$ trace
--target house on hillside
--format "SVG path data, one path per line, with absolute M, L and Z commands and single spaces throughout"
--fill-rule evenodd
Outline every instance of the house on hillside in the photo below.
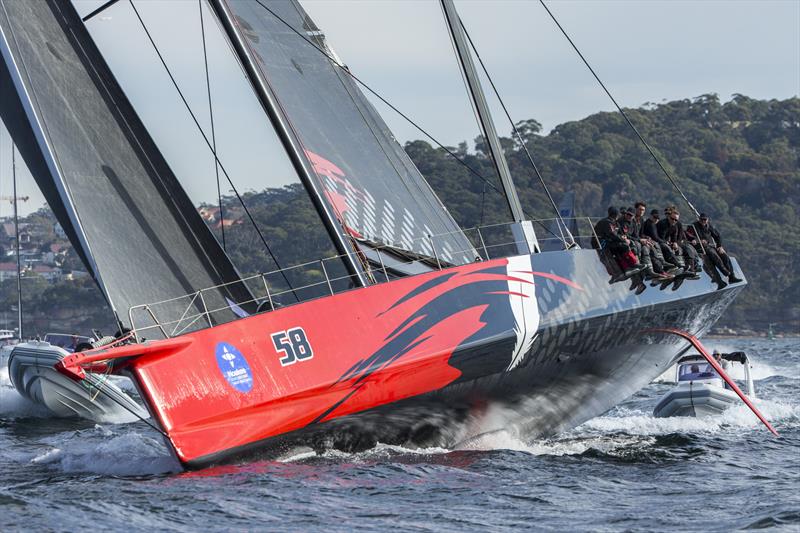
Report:
M 20 261 L 23 266 L 23 269 L 33 268 L 34 266 L 42 263 L 42 254 L 38 250 L 21 248 L 20 251 Z M 6 251 L 6 255 L 4 259 L 8 262 L 13 262 L 15 265 L 16 259 L 16 251 L 15 247 L 12 247 Z
M 8 279 L 15 279 L 17 275 L 17 267 L 16 263 L 8 262 L 0 262 L 0 283 Z
M 197 210 L 203 220 L 209 223 L 214 223 L 218 221 L 220 210 L 220 208 L 216 206 L 200 206 Z
M 62 272 L 60 269 L 40 264 L 33 267 L 31 271 L 41 276 L 49 282 L 55 282 L 59 280 L 63 277 Z
M 202 219 L 213 229 L 219 229 L 221 226 L 228 227 L 242 223 L 242 213 L 240 209 L 234 208 L 225 208 L 221 215 L 219 206 L 202 206 L 197 209 Z
M 64 274 L 63 279 L 71 281 L 73 280 L 84 279 L 90 276 L 89 275 L 88 272 L 79 270 L 73 270 L 68 273 Z
M 2 225 L 2 237 L 4 242 L 14 243 L 16 239 L 15 228 L 13 222 L 4 222 Z M 22 245 L 29 244 L 31 240 L 30 224 L 26 223 L 19 223 L 20 243 Z
M 53 265 L 58 265 L 62 264 L 67 252 L 71 246 L 65 243 L 53 243 L 48 246 L 47 250 L 41 254 L 41 259 L 44 264 Z

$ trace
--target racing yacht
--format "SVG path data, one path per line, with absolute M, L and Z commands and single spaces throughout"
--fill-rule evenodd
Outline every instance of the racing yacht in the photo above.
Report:
M 70 2 L 0 0 L 0 114 L 52 210 L 111 307 L 123 335 L 106 345 L 77 353 L 61 353 L 53 368 L 62 375 L 109 398 L 89 375 L 126 375 L 134 382 L 152 424 L 184 467 L 199 467 L 253 450 L 276 449 L 294 442 L 413 442 L 454 421 L 481 417 L 488 404 L 499 403 L 535 436 L 563 431 L 603 412 L 639 390 L 686 353 L 690 343 L 666 330 L 678 329 L 702 336 L 746 285 L 746 280 L 718 290 L 708 273 L 688 283 L 632 292 L 626 283 L 614 283 L 597 251 L 573 246 L 542 252 L 531 222 L 522 211 L 455 8 L 450 0 L 442 0 L 443 11 L 513 218 L 503 227 L 460 229 L 298 1 L 212 0 L 200 4 L 201 16 L 214 21 L 259 108 L 259 118 L 271 128 L 295 175 L 294 191 L 315 210 L 314 228 L 335 252 L 287 269 L 276 265 L 285 259 L 269 245 L 272 236 L 247 218 L 276 267 L 244 277 L 201 218 L 87 29 L 106 10 L 132 9 L 154 51 L 159 51 L 135 3 L 107 2 L 82 18 Z M 250 215 L 221 154 L 196 122 L 219 170 Z M 184 95 L 170 74 L 176 93 Z M 196 116 L 184 97 L 187 113 Z

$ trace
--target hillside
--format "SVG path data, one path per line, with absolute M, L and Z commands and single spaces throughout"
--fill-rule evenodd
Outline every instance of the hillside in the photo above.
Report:
M 626 110 L 698 210 L 708 213 L 721 232 L 726 249 L 739 260 L 750 282 L 718 326 L 762 332 L 773 322 L 777 332 L 800 333 L 800 278 L 795 263 L 800 257 L 800 99 L 761 101 L 738 95 L 723 105 L 715 94 Z M 579 121 L 565 123 L 543 136 L 539 122 L 530 119 L 519 124 L 523 139 L 557 202 L 566 193 L 574 190 L 578 215 L 601 217 L 609 205 L 624 206 L 644 199 L 649 208 L 677 204 L 686 223 L 695 218 L 618 113 L 597 113 Z M 466 142 L 452 149 L 472 170 L 425 141 L 407 142 L 408 152 L 462 228 L 508 220 L 507 209 L 480 138 L 471 151 Z M 90 324 L 110 331 L 110 317 L 97 290 L 85 279 L 69 280 L 77 266 L 75 254 L 67 252 L 53 268 L 62 268 L 65 276 L 52 276 L 48 284 L 33 268 L 26 274 L 26 321 L 29 333 L 58 329 L 86 332 Z M 244 199 L 270 245 L 285 266 L 332 254 L 315 220 L 316 214 L 300 188 L 296 186 L 247 194 Z M 223 199 L 228 219 L 225 231 L 229 254 L 242 272 L 268 271 L 275 267 L 233 197 Z M 520 144 L 508 138 L 502 140 L 526 212 L 533 218 L 552 218 L 553 212 Z M 36 243 L 36 249 L 45 250 L 61 242 L 52 233 L 53 216 L 44 209 L 33 216 L 33 225 L 49 226 Z M 15 301 L 15 283 L 7 276 L 0 286 L 0 309 L 9 310 Z M 212 206 L 199 209 L 219 235 L 219 221 Z M 8 313 L 1 317 L 7 325 L 14 318 Z
M 720 321 L 719 325 L 763 331 L 773 322 L 780 331 L 800 333 L 800 277 L 796 263 L 800 257 L 800 98 L 764 101 L 738 95 L 723 105 L 715 94 L 625 110 L 697 209 L 708 214 L 721 232 L 726 249 L 739 260 L 751 283 Z M 579 121 L 562 124 L 546 135 L 540 135 L 540 125 L 533 119 L 518 124 L 525 142 L 557 202 L 566 191 L 576 192 L 576 214 L 602 217 L 609 205 L 626 206 L 643 199 L 651 209 L 677 204 L 686 223 L 694 220 L 692 213 L 618 113 L 597 113 Z M 467 227 L 506 217 L 502 199 L 494 190 L 443 151 L 418 140 L 405 147 L 461 225 Z M 503 143 L 526 212 L 534 218 L 550 218 L 554 214 L 521 147 L 507 138 Z M 465 144 L 456 149 L 467 163 L 485 177 L 494 175 L 477 139 L 477 153 L 467 154 Z

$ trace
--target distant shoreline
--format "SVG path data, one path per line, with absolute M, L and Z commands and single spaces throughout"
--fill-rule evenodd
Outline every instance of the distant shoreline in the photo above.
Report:
M 767 335 L 739 334 L 711 334 L 703 337 L 703 338 L 714 339 L 722 339 L 743 338 L 764 339 L 768 339 Z M 800 334 L 776 334 L 774 339 L 795 339 L 800 338 Z

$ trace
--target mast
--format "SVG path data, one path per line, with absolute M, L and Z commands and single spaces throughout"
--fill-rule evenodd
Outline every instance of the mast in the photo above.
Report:
M 502 187 L 514 221 L 512 229 L 519 253 L 524 254 L 538 251 L 538 244 L 530 221 L 526 219 L 496 131 L 492 117 L 470 52 L 468 43 L 455 7 L 453 0 L 440 0 L 451 37 L 454 44 L 461 68 L 467 83 L 471 99 L 477 112 L 480 124 L 489 149 L 490 155 L 501 181 Z
M 343 258 L 347 270 L 359 287 L 368 285 L 360 267 L 354 258 L 354 254 L 342 232 L 334 215 L 321 200 L 322 195 L 315 183 L 312 167 L 306 156 L 299 138 L 292 128 L 270 87 L 259 75 L 259 68 L 237 28 L 234 18 L 224 0 L 208 0 L 211 5 L 235 51 L 260 102 L 271 122 L 304 186 L 309 190 L 311 199 L 339 253 Z
M 18 338 L 21 342 L 23 338 L 22 307 L 21 269 L 20 244 L 20 238 L 18 216 L 18 208 L 17 185 L 16 175 L 15 152 L 15 145 L 12 140 L 11 149 L 12 159 L 13 205 L 16 248 L 17 281 L 18 317 Z

